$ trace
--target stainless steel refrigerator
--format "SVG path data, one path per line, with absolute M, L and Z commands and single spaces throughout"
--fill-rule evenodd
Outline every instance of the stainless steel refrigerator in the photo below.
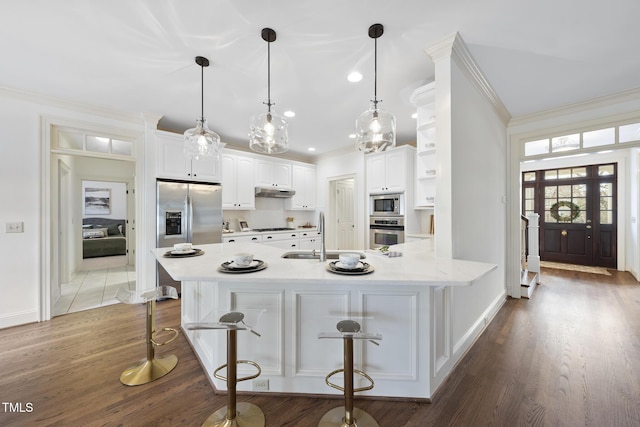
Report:
M 166 248 L 172 248 L 175 243 L 191 243 L 195 246 L 203 244 L 222 242 L 222 186 L 218 184 L 163 180 L 157 180 L 157 247 Z M 157 286 L 167 285 L 176 287 L 179 293 L 181 292 L 180 282 L 175 282 L 158 262 L 157 265 Z

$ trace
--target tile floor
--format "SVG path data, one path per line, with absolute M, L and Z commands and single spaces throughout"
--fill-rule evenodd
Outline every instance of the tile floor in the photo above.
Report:
M 121 287 L 127 287 L 131 290 L 135 290 L 135 267 L 130 265 L 125 265 L 78 271 L 70 283 L 61 285 L 61 296 L 54 306 L 53 313 L 54 316 L 91 309 L 118 303 L 119 302 L 115 297 L 116 291 Z

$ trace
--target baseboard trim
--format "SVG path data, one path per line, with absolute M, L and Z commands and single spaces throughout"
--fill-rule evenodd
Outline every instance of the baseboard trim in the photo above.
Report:
M 31 323 L 39 322 L 38 312 L 35 310 L 26 311 L 6 314 L 0 315 L 0 329 Z

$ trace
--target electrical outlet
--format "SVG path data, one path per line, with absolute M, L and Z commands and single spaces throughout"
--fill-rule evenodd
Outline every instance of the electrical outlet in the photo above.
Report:
M 252 387 L 253 391 L 268 391 L 269 389 L 269 380 L 267 379 L 253 379 L 252 382 Z
M 6 233 L 22 233 L 23 231 L 23 222 L 10 222 L 6 223 Z

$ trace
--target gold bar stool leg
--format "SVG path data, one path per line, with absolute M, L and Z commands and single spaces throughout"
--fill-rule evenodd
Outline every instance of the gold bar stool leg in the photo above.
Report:
M 120 376 L 120 380 L 122 384 L 130 386 L 141 385 L 151 382 L 164 376 L 173 370 L 179 361 L 176 355 L 168 355 L 155 357 L 155 346 L 167 344 L 177 338 L 178 332 L 172 328 L 165 328 L 161 331 L 169 331 L 174 333 L 173 337 L 164 342 L 159 343 L 154 340 L 155 326 L 155 318 L 156 298 L 161 297 L 177 299 L 177 291 L 171 287 L 162 287 L 174 290 L 160 289 L 141 296 L 146 299 L 146 358 L 139 361 L 125 370 Z M 130 291 L 126 290 L 129 294 L 129 298 L 122 297 L 124 294 L 119 291 L 116 297 L 123 302 L 128 303 L 134 302 L 130 295 Z M 166 295 L 158 295 L 161 293 L 166 293 Z
M 368 413 L 358 408 L 354 408 L 354 392 L 369 390 L 373 388 L 373 381 L 368 375 L 361 371 L 354 369 L 353 360 L 353 338 L 373 340 L 381 338 L 376 335 L 359 334 L 360 326 L 357 322 L 351 321 L 346 321 L 350 330 L 342 330 L 346 323 L 340 322 L 337 328 L 342 332 L 348 332 L 339 337 L 343 339 L 343 364 L 344 368 L 333 371 L 326 376 L 326 382 L 330 387 L 335 388 L 344 392 L 344 397 L 345 405 L 340 407 L 334 408 L 327 412 L 320 420 L 318 427 L 380 427 L 375 419 Z M 371 382 L 369 386 L 358 388 L 354 388 L 354 372 Z M 330 377 L 343 371 L 344 383 L 343 387 L 329 382 Z M 338 338 L 338 336 L 331 336 L 331 334 L 321 334 L 320 338 Z
M 236 394 L 237 382 L 255 378 L 260 375 L 260 367 L 254 362 L 243 360 L 237 361 L 237 328 L 229 327 L 227 330 L 227 363 L 218 368 L 214 373 L 215 378 L 226 380 L 227 386 L 227 405 L 217 410 L 207 418 L 202 427 L 265 427 L 265 418 L 263 413 L 259 407 L 249 402 L 243 402 L 237 403 Z M 250 364 L 258 369 L 258 374 L 238 379 L 237 374 L 237 363 L 246 363 Z M 220 376 L 216 373 L 226 366 L 226 377 Z

